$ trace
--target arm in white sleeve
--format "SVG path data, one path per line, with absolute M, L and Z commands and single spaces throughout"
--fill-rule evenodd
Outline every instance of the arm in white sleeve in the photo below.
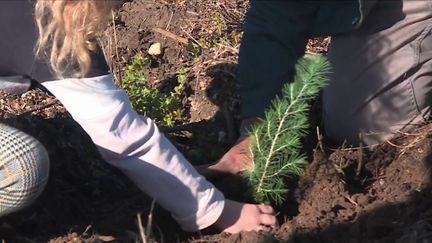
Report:
M 208 227 L 216 221 L 222 212 L 224 205 L 224 196 L 210 183 L 204 179 L 158 129 L 154 123 L 147 117 L 139 116 L 133 109 L 125 92 L 116 88 L 111 75 L 106 75 L 98 77 L 81 79 L 68 79 L 56 81 L 44 82 L 43 85 L 59 99 L 74 118 L 88 134 L 97 146 L 102 156 L 107 162 L 123 171 L 126 175 L 136 183 L 139 188 L 157 200 L 160 205 L 170 212 L 183 229 L 189 231 L 194 231 Z

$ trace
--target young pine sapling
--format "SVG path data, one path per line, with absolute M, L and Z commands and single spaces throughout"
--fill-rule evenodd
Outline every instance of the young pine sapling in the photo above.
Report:
M 328 78 L 330 71 L 330 64 L 324 56 L 320 55 L 312 55 L 301 58 L 295 67 L 296 74 L 294 78 L 294 82 L 284 85 L 280 96 L 276 97 L 272 102 L 271 106 L 265 113 L 265 118 L 258 124 L 252 127 L 249 133 L 253 140 L 249 148 L 254 162 L 254 168 L 246 174 L 248 180 L 252 188 L 256 202 L 265 203 L 273 202 L 281 205 L 288 190 L 284 180 L 288 176 L 301 174 L 306 163 L 306 159 L 304 155 L 300 153 L 301 147 L 301 139 L 306 135 L 309 128 L 308 114 L 310 107 L 311 101 L 315 99 L 321 90 L 328 82 Z

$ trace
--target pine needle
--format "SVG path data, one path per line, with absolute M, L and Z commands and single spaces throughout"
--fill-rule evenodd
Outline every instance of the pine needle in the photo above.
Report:
M 301 174 L 306 163 L 306 157 L 299 152 L 302 146 L 301 139 L 307 134 L 309 127 L 308 115 L 311 101 L 316 98 L 322 88 L 327 85 L 330 71 L 330 64 L 324 56 L 320 55 L 314 55 L 301 58 L 296 66 L 296 74 L 293 82 L 285 85 L 282 90 L 282 94 L 274 99 L 270 108 L 265 113 L 265 119 L 260 123 L 251 128 L 250 134 L 253 138 L 253 142 L 250 149 L 254 163 L 254 168 L 248 172 L 247 176 L 257 202 L 264 203 L 274 202 L 280 205 L 284 200 L 288 189 L 284 182 L 284 178 L 288 176 Z

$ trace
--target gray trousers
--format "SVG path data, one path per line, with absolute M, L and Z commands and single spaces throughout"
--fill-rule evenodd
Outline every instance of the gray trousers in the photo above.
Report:
M 327 136 L 339 142 L 345 141 L 351 144 L 357 144 L 359 140 L 359 134 L 362 134 L 362 143 L 369 145 L 374 145 L 382 142 L 392 137 L 400 130 L 414 124 L 423 122 L 428 119 L 431 113 L 432 91 L 432 0 L 401 0 L 400 4 L 395 1 L 380 1 L 367 18 L 365 23 L 356 31 L 331 37 L 332 43 L 330 48 L 329 57 L 333 67 L 331 83 L 323 92 L 323 121 Z

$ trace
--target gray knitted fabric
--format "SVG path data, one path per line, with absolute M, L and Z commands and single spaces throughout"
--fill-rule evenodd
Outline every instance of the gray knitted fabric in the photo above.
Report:
M 36 199 L 42 192 L 47 182 L 49 174 L 49 157 L 47 152 L 41 143 L 29 135 L 23 132 L 9 126 L 0 123 L 0 217 L 16 211 L 26 206 Z

